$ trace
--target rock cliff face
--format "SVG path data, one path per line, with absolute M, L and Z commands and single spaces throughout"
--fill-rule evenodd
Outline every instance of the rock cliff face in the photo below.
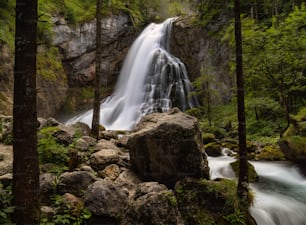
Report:
M 173 24 L 171 40 L 171 53 L 180 59 L 186 66 L 188 72 L 189 78 L 193 81 L 202 74 L 210 76 L 210 87 L 215 90 L 221 96 L 216 101 L 223 103 L 225 103 L 231 99 L 231 90 L 233 81 L 229 73 L 228 61 L 230 52 L 229 47 L 218 38 L 218 33 L 224 25 L 226 21 L 226 18 L 221 18 L 219 22 L 213 25 L 202 27 L 195 24 L 192 17 L 180 17 Z
M 96 22 L 94 21 L 84 23 L 79 26 L 72 27 L 62 18 L 57 17 L 53 18 L 55 23 L 53 45 L 58 46 L 60 49 L 63 56 L 63 63 L 67 76 L 69 86 L 76 86 L 93 83 L 95 75 L 95 49 L 96 27 Z M 136 35 L 135 29 L 131 25 L 128 16 L 121 14 L 103 18 L 101 22 L 102 26 L 102 69 L 105 76 L 102 78 L 104 84 L 108 83 L 112 84 L 116 81 L 120 68 L 120 67 L 129 47 L 133 41 Z

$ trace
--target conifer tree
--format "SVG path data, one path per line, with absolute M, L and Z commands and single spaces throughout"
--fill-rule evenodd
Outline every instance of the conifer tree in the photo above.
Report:
M 101 69 L 101 56 L 102 52 L 101 45 L 101 0 L 97 0 L 96 4 L 96 65 L 95 86 L 95 93 L 94 100 L 93 115 L 92 126 L 91 135 L 97 139 L 97 141 L 99 137 L 100 117 L 100 82 L 102 74 Z
M 15 51 L 14 84 L 13 126 L 13 151 L 14 155 L 13 166 L 13 203 L 15 207 L 14 218 L 16 225 L 39 225 L 40 210 L 39 187 L 39 164 L 37 148 L 37 119 L 36 86 L 36 61 L 37 45 L 36 41 L 37 33 L 37 0 L 16 0 L 16 16 Z

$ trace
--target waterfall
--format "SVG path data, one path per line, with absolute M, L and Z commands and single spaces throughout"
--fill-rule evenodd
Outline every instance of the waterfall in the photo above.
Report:
M 155 112 L 165 112 L 175 106 L 183 110 L 194 107 L 197 103 L 196 99 L 191 95 L 192 87 L 191 82 L 189 81 L 186 69 L 183 63 L 177 58 L 170 54 L 170 42 L 171 27 L 175 18 L 170 18 L 160 24 L 151 23 L 144 30 L 135 41 L 131 47 L 126 57 L 121 70 L 120 75 L 112 95 L 105 100 L 101 105 L 100 123 L 108 130 L 132 130 L 141 117 L 147 114 Z M 92 109 L 84 114 L 72 118 L 66 123 L 84 122 L 90 125 L 92 118 Z

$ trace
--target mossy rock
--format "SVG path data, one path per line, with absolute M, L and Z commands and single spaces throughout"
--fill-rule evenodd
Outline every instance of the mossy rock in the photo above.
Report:
M 221 147 L 226 148 L 227 148 L 233 151 L 238 152 L 239 148 L 238 145 L 238 141 L 234 139 L 228 138 L 224 139 L 221 142 Z
M 305 163 L 306 161 L 306 137 L 298 136 L 290 136 L 288 137 L 284 137 L 280 139 L 278 143 L 280 148 L 280 149 L 286 157 L 290 160 L 300 163 Z
M 179 209 L 186 225 L 226 225 L 233 224 L 240 225 L 247 224 L 246 217 L 238 207 L 239 206 L 236 191 L 236 184 L 234 180 L 222 179 L 217 181 L 207 180 L 201 180 L 190 178 L 186 178 L 176 183 L 175 192 Z
M 216 138 L 214 134 L 212 133 L 203 133 L 202 136 L 203 144 L 205 145 L 209 143 L 217 141 L 216 140 Z
M 220 144 L 215 142 L 212 142 L 205 145 L 205 152 L 206 152 L 208 156 L 212 156 L 215 157 L 220 156 L 222 155 L 222 151 L 221 146 Z
M 265 145 L 262 150 L 257 154 L 255 154 L 255 160 L 267 160 L 272 161 L 276 160 L 277 161 L 281 161 L 286 160 L 286 158 L 283 152 L 281 152 L 280 148 L 278 146 L 270 145 Z
M 211 133 L 215 135 L 215 138 L 220 139 L 224 138 L 226 133 L 225 129 L 218 127 L 209 126 L 205 127 L 201 127 L 202 131 L 205 133 Z
M 259 177 L 253 165 L 252 164 L 248 162 L 248 168 L 249 182 L 257 182 L 259 178 Z M 230 164 L 237 178 L 238 176 L 239 178 L 239 160 L 235 160 L 237 161 L 233 162 Z

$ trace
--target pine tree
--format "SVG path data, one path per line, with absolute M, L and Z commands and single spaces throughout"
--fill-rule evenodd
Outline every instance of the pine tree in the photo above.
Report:
M 102 52 L 101 45 L 101 0 L 97 0 L 96 4 L 96 66 L 95 87 L 95 93 L 93 111 L 93 115 L 92 126 L 91 135 L 97 139 L 97 141 L 99 137 L 100 117 L 100 82 L 102 74 L 101 69 L 101 56 Z
M 16 0 L 16 18 L 15 49 L 14 84 L 13 129 L 13 151 L 14 155 L 13 168 L 13 201 L 15 208 L 14 218 L 16 225 L 32 225 L 39 224 L 40 211 L 39 188 L 39 164 L 37 148 L 37 125 L 36 80 L 36 60 L 37 46 L 36 42 L 37 30 L 37 0 Z

